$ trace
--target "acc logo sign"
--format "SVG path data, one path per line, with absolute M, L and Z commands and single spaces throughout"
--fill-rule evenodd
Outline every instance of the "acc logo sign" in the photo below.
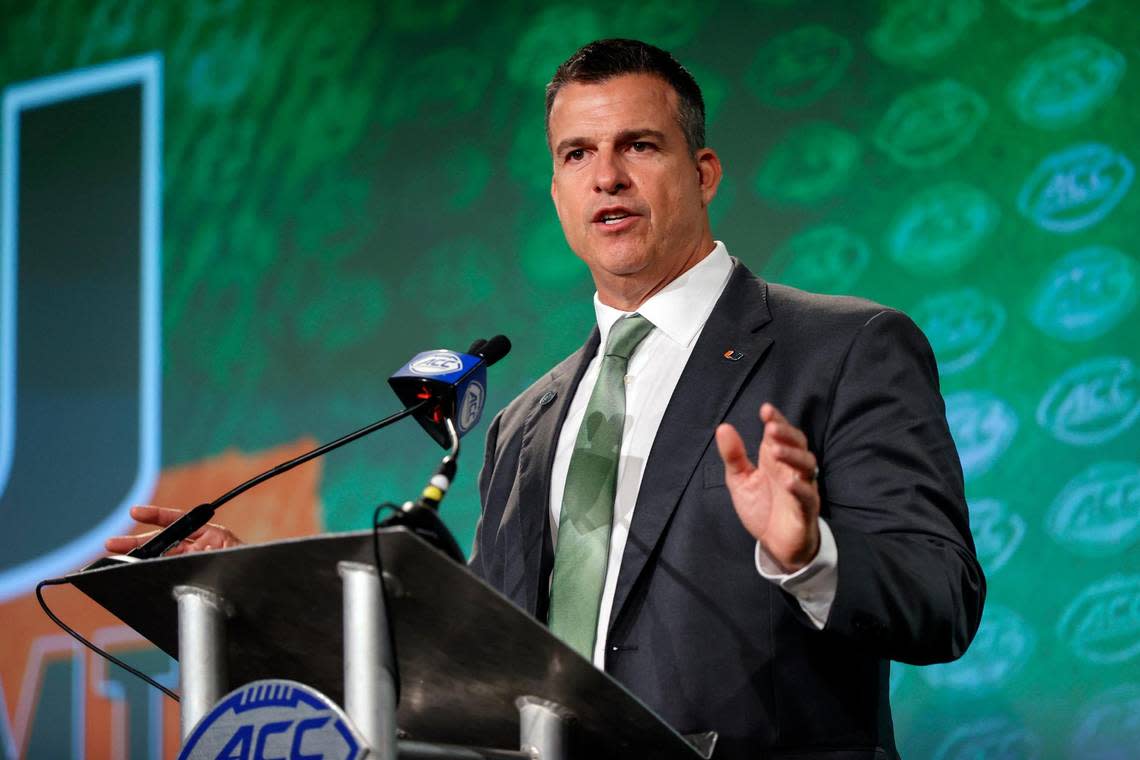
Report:
M 1044 24 L 1057 22 L 1077 12 L 1090 3 L 1092 0 L 1003 0 L 1003 4 L 1017 16 L 1024 20 Z
M 1041 746 L 1037 737 L 1024 727 L 1016 724 L 1004 717 L 991 717 L 965 724 L 954 729 L 941 743 L 933 756 L 935 760 L 992 760 L 1019 758 L 1025 760 L 1032 760 L 1041 756 Z
M 1038 406 L 1036 417 L 1039 424 L 1053 434 L 1058 440 L 1075 445 L 1090 446 L 1105 442 L 1127 429 L 1140 414 L 1140 377 L 1132 360 L 1122 357 L 1101 357 L 1086 361 L 1065 372 L 1048 390 Z
M 361 760 L 368 754 L 365 744 L 343 712 L 329 699 L 315 690 L 297 682 L 273 679 L 253 682 L 228 694 L 197 724 L 178 756 L 178 760 L 248 760 L 266 758 L 309 760 Z
M 968 505 L 971 531 L 974 538 L 978 558 L 985 569 L 986 575 L 991 575 L 1005 565 L 1023 540 L 1026 530 L 1025 520 L 1017 514 L 1009 512 L 1004 502 L 994 499 L 981 499 L 976 501 L 970 501 Z
M 852 46 L 848 41 L 826 27 L 813 25 L 799 28 L 771 40 L 759 52 L 748 71 L 747 80 L 757 97 L 763 102 L 779 108 L 792 108 L 808 104 L 818 99 L 838 82 L 852 59 Z
M 834 194 L 844 187 L 859 167 L 862 150 L 859 140 L 851 133 L 824 122 L 809 122 L 774 147 L 757 173 L 756 188 L 760 196 L 778 202 L 813 203 Z
M 1057 627 L 1058 636 L 1082 659 L 1096 664 L 1111 664 L 1125 662 L 1140 654 L 1140 576 L 1114 575 L 1085 589 L 1066 609 Z
M 909 168 L 927 168 L 942 164 L 961 152 L 973 139 L 988 114 L 988 107 L 984 99 L 975 92 L 954 81 L 948 80 L 917 88 L 900 96 L 890 107 L 875 132 L 874 143 L 897 163 Z
M 1134 175 L 1134 167 L 1126 157 L 1107 146 L 1095 142 L 1072 146 L 1046 157 L 1034 170 L 1022 187 L 1017 200 L 1020 212 L 1043 229 L 1058 233 L 1072 233 L 1095 224 L 1109 214 L 1131 185 Z
M 1123 55 L 1097 38 L 1089 36 L 1075 36 L 1054 41 L 1030 56 L 1013 78 L 1008 95 L 1011 106 L 1024 122 L 1043 129 L 1060 129 L 1075 125 L 1087 119 L 1096 108 L 1111 97 L 1124 74 L 1126 63 Z
M 1066 484 L 1051 506 L 1046 521 L 1048 531 L 1057 542 L 1073 550 L 1093 556 L 1120 553 L 1135 541 L 1140 533 L 1140 465 L 1122 462 L 1104 462 L 1093 465 Z
M 926 189 L 913 198 L 897 215 L 888 234 L 888 245 L 891 258 L 910 272 L 917 274 L 946 274 L 959 270 L 978 252 L 982 243 L 996 227 L 999 217 L 998 205 L 979 189 L 963 183 L 949 182 Z
M 920 302 L 911 314 L 926 335 L 936 355 L 940 374 L 950 375 L 968 368 L 980 359 L 993 345 L 1005 325 L 1006 315 L 1004 307 L 996 300 L 971 287 L 933 295 Z
M 1009 405 L 990 392 L 961 391 L 945 397 L 947 421 L 958 449 L 964 476 L 968 479 L 980 476 L 989 470 L 1010 444 L 1018 428 L 1018 419 Z
M 1015 612 L 999 605 L 988 604 L 982 623 L 971 646 L 960 660 L 946 664 L 925 667 L 920 671 L 932 687 L 977 692 L 990 691 L 1000 686 L 1027 663 L 1035 646 L 1035 634 L 1031 627 Z
M 982 0 L 902 0 L 890 3 L 882 22 L 870 35 L 868 41 L 871 48 L 880 58 L 890 63 L 910 63 L 923 61 L 945 52 L 958 40 L 967 27 L 979 18 L 982 12 Z
M 865 239 L 841 226 L 835 225 L 826 225 L 806 230 L 796 235 L 779 248 L 773 257 L 772 270 L 778 274 L 781 282 L 815 292 L 830 293 L 848 293 L 870 262 L 870 251 Z
M 484 406 L 486 395 L 485 387 L 478 382 L 472 381 L 467 386 L 463 397 L 460 402 L 458 414 L 459 431 L 464 432 L 471 429 L 480 419 Z
M 440 351 L 429 352 L 411 363 L 408 368 L 416 374 L 432 376 L 446 374 L 460 370 L 463 365 L 461 358 L 453 352 L 438 350 Z
M 1050 267 L 1036 291 L 1029 312 L 1030 320 L 1046 334 L 1062 340 L 1081 341 L 1098 337 L 1113 328 L 1136 304 L 1139 277 L 1137 263 L 1117 249 L 1105 246 L 1091 246 L 1070 252 Z
M 1070 757 L 1091 758 L 1105 758 L 1122 757 L 1121 753 L 1129 747 L 1140 747 L 1140 687 L 1135 684 L 1122 684 L 1102 693 L 1093 699 L 1082 708 L 1070 745 Z

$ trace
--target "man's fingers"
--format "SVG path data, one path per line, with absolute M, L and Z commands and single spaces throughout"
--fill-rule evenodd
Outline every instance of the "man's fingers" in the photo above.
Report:
M 183 510 L 145 505 L 131 507 L 130 513 L 131 517 L 138 522 L 150 525 L 164 527 L 174 522 L 184 514 Z
M 770 448 L 773 459 L 794 469 L 801 479 L 809 482 L 815 479 L 817 463 L 816 458 L 813 453 L 805 449 L 781 444 L 773 444 Z
M 141 545 L 151 538 L 158 531 L 152 531 L 147 533 L 127 536 L 117 536 L 109 538 L 105 541 L 105 549 L 109 552 L 115 554 L 123 554 L 128 552 Z
M 760 408 L 760 419 L 766 424 L 773 422 L 780 422 L 787 423 L 787 420 L 784 416 L 774 405 L 769 402 L 763 402 Z
M 783 444 L 789 444 L 803 449 L 807 449 L 807 439 L 805 434 L 797 428 L 786 422 L 773 421 L 765 424 L 764 433 L 764 439 L 767 441 L 777 441 Z
M 716 430 L 716 440 L 718 451 L 726 468 L 726 475 L 746 475 L 754 469 L 747 456 L 743 441 L 734 427 L 729 424 L 720 424 Z

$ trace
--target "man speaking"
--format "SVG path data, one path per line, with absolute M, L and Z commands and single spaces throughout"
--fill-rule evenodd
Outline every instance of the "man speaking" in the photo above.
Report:
M 551 193 L 566 239 L 594 277 L 597 327 L 586 343 L 510 404 L 491 423 L 480 485 L 483 508 L 470 568 L 633 691 L 680 732 L 718 731 L 717 757 L 847 758 L 896 756 L 888 696 L 888 660 L 919 664 L 951 660 L 963 654 L 980 621 L 985 586 L 969 531 L 960 464 L 947 427 L 933 354 L 921 332 L 903 314 L 863 300 L 813 295 L 759 280 L 712 238 L 708 212 L 723 172 L 717 154 L 705 145 L 703 100 L 697 82 L 666 51 L 633 40 L 604 40 L 584 46 L 559 68 L 547 90 L 547 137 L 553 160 Z
M 668 52 L 634 40 L 604 40 L 584 46 L 559 68 L 546 92 L 547 136 L 554 164 L 551 193 L 567 242 L 593 274 L 597 327 L 584 345 L 506 407 L 491 423 L 479 486 L 484 509 L 470 560 L 471 569 L 628 688 L 681 733 L 718 731 L 717 758 L 896 758 L 888 694 L 889 660 L 920 664 L 952 660 L 964 652 L 979 624 L 986 589 L 969 531 L 960 464 L 947 426 L 934 359 L 923 334 L 901 313 L 863 300 L 820 296 L 768 283 L 751 274 L 711 233 L 708 211 L 723 173 L 718 156 L 705 145 L 703 100 L 695 80 Z M 238 540 L 222 526 L 207 526 L 175 552 L 232 545 Z M 144 506 L 133 511 L 136 520 L 164 526 L 179 513 Z M 110 551 L 129 551 L 140 539 L 124 536 L 108 541 Z

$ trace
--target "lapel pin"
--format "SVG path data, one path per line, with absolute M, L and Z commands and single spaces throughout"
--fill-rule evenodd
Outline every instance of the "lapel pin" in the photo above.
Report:
M 730 348 L 723 353 L 724 358 L 730 361 L 739 361 L 744 355 L 743 353 Z
M 539 406 L 545 406 L 551 403 L 556 397 L 557 393 L 553 391 L 548 391 L 543 394 L 539 400 Z

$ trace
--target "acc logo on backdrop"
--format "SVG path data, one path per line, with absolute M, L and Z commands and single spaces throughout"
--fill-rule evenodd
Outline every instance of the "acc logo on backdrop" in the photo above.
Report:
M 947 421 L 958 449 L 964 475 L 967 480 L 985 474 L 1009 446 L 1018 428 L 1018 419 L 1011 407 L 992 393 L 984 391 L 962 391 L 945 396 Z
M 1025 520 L 1017 514 L 1009 511 L 1005 503 L 996 499 L 969 500 L 968 506 L 971 531 L 974 538 L 978 558 L 987 575 L 992 575 L 1005 565 L 1023 540 L 1026 530 Z
M 868 37 L 869 46 L 879 58 L 891 63 L 915 63 L 935 57 L 947 51 L 961 36 L 969 25 L 978 19 L 982 12 L 982 0 L 902 0 L 890 3 L 883 19 Z
M 870 250 L 865 240 L 860 236 L 839 225 L 823 225 L 800 232 L 781 246 L 774 255 L 770 269 L 777 274 L 781 282 L 815 292 L 828 293 L 847 293 L 866 269 L 870 260 Z
M 916 88 L 902 95 L 892 103 L 873 135 L 876 146 L 896 162 L 908 168 L 927 168 L 942 164 L 961 152 L 973 139 L 988 114 L 987 102 L 974 91 L 952 80 L 947 80 Z
M 1032 628 L 1014 610 L 995 604 L 988 604 L 980 627 L 973 642 L 962 658 L 950 663 L 925 667 L 920 671 L 927 682 L 934 687 L 973 692 L 989 692 L 1001 686 L 1027 663 L 1034 649 L 1036 636 Z
M 1048 156 L 1038 164 L 1020 190 L 1017 202 L 1021 213 L 1043 229 L 1058 233 L 1072 233 L 1095 224 L 1109 214 L 1127 191 L 1134 178 L 1134 165 L 1124 156 L 1108 146 L 1097 143 L 1086 143 L 1069 147 Z
M 1091 0 L 1002 0 L 1003 4 L 1016 15 L 1024 20 L 1042 24 L 1048 24 L 1055 23 L 1079 11 L 1091 2 Z
M 1051 536 L 1060 544 L 1075 551 L 1096 557 L 1123 552 L 1140 536 L 1140 466 L 1127 462 L 1100 462 L 1089 467 L 1067 483 L 1051 505 L 1046 520 L 1046 526 Z
M 948 182 L 928 188 L 909 201 L 897 214 L 888 233 L 888 249 L 892 259 L 912 273 L 938 275 L 957 271 L 976 255 L 982 243 L 996 227 L 1000 214 L 997 204 L 982 191 L 966 183 Z
M 1081 710 L 1077 719 L 1077 725 L 1070 742 L 1071 757 L 1098 759 L 1121 758 L 1128 748 L 1140 748 L 1140 684 L 1126 683 L 1109 689 L 1090 700 Z
M 1139 268 L 1135 261 L 1117 249 L 1098 245 L 1072 251 L 1053 264 L 1045 274 L 1032 299 L 1029 311 L 1030 320 L 1046 334 L 1062 340 L 1083 341 L 1098 337 L 1116 326 L 1137 303 Z
M 936 355 L 940 374 L 949 375 L 964 370 L 978 361 L 993 345 L 1005 325 L 1006 311 L 998 301 L 973 287 L 931 295 L 921 301 L 910 314 L 926 335 Z
M 760 196 L 775 202 L 812 203 L 819 201 L 841 190 L 848 182 L 859 167 L 862 150 L 859 140 L 851 133 L 825 122 L 807 122 L 771 150 L 757 173 L 755 186 Z
M 1041 745 L 1039 739 L 1025 727 L 1017 724 L 1007 718 L 996 716 L 973 721 L 957 727 L 940 743 L 933 756 L 935 760 L 968 760 L 1005 759 L 1034 760 L 1041 756 Z
M 1075 445 L 1090 446 L 1107 441 L 1129 428 L 1140 413 L 1140 379 L 1135 366 L 1129 358 L 1108 356 L 1090 359 L 1066 371 L 1047 391 L 1036 411 L 1037 422 L 1059 440 Z
M 367 748 L 347 717 L 333 702 L 316 690 L 295 681 L 272 679 L 252 682 L 228 694 L 199 721 L 182 748 L 177 760 L 216 760 L 220 758 L 304 758 L 308 760 L 362 760 L 367 754 Z
M 1058 637 L 1066 643 L 1079 658 L 1095 664 L 1113 664 L 1125 662 L 1140 654 L 1140 576 L 1113 575 L 1089 586 L 1073 600 L 1062 615 L 1057 627 Z
M 762 47 L 748 70 L 747 82 L 758 98 L 766 104 L 781 108 L 794 108 L 814 102 L 833 87 L 842 77 L 852 58 L 852 46 L 847 40 L 826 27 L 814 25 L 798 28 L 772 39 Z
M 1126 61 L 1122 54 L 1099 39 L 1091 36 L 1074 36 L 1053 41 L 1030 56 L 1022 65 L 1011 82 L 1008 93 L 1010 104 L 1021 120 L 1033 126 L 1045 129 L 1062 129 L 1085 121 L 1094 110 L 1113 95 L 1125 71 Z

